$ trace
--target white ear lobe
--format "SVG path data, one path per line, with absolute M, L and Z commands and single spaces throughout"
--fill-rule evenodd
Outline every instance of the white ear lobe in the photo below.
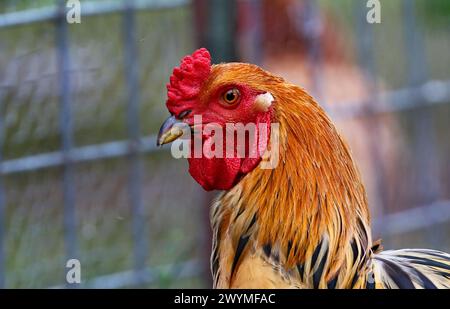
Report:
M 269 92 L 265 92 L 267 93 L 257 95 L 255 101 L 255 109 L 256 109 L 260 111 L 267 112 L 272 104 L 274 100 L 273 96 Z

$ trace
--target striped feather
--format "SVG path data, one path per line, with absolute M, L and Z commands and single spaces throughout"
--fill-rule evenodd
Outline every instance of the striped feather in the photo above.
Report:
M 414 288 L 421 289 L 446 288 L 450 288 L 450 255 L 446 253 L 434 250 L 422 249 L 405 249 L 401 250 L 394 250 L 384 251 L 374 256 L 374 264 L 375 280 L 378 288 Z

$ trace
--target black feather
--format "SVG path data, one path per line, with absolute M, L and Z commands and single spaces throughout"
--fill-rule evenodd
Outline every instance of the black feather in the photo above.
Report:
M 270 257 L 271 253 L 271 251 L 272 247 L 270 243 L 268 243 L 263 246 L 263 250 L 267 257 Z
M 446 265 L 446 264 L 433 260 L 425 258 L 413 256 L 405 255 L 399 255 L 399 257 L 407 258 L 407 259 L 411 260 L 411 262 L 416 264 L 425 265 L 431 266 L 448 270 L 450 270 L 450 265 Z
M 351 284 L 351 288 L 352 288 L 354 287 L 356 283 L 358 278 L 359 278 L 359 274 L 360 273 L 356 272 L 353 277 L 352 280 Z
M 337 274 L 333 279 L 330 280 L 327 284 L 328 289 L 335 289 L 337 282 L 338 278 Z
M 354 259 L 354 261 L 355 263 L 359 255 L 359 249 L 355 240 L 354 238 L 351 243 L 351 246 Z
M 231 270 L 231 278 L 233 275 L 236 267 L 240 257 L 247 244 L 250 237 L 251 236 L 241 236 L 239 239 L 234 258 Z M 246 234 L 250 229 L 254 224 L 255 224 L 257 216 L 255 214 L 252 219 L 247 229 Z
M 247 237 L 240 237 L 236 250 L 231 270 L 231 277 L 233 276 L 235 269 L 235 268 L 244 249 L 249 240 L 249 236 L 245 236 Z
M 421 271 L 416 270 L 416 273 L 423 284 L 423 288 L 428 289 L 437 289 L 437 288 L 430 279 L 420 272 Z
M 312 256 L 311 263 L 311 267 L 314 267 L 316 263 L 316 261 L 320 252 L 321 247 L 322 245 L 322 241 L 320 241 L 320 242 L 315 249 Z
M 415 287 L 410 277 L 409 276 L 401 267 L 394 263 L 390 261 L 383 259 L 378 258 L 379 260 L 383 262 L 384 266 L 386 272 L 389 276 L 400 289 L 415 289 Z
M 287 248 L 286 258 L 287 257 L 289 257 L 290 251 L 291 253 L 292 245 L 292 241 L 288 241 Z
M 320 279 L 321 279 L 325 264 L 327 260 L 328 252 L 328 245 L 327 248 L 326 247 L 325 252 L 321 259 L 319 263 L 319 265 L 313 275 L 313 287 L 317 289 L 319 287 Z M 319 247 L 314 251 L 320 251 L 320 247 Z
M 297 269 L 299 273 L 300 277 L 300 281 L 301 279 L 303 282 L 304 269 L 304 264 L 297 264 Z

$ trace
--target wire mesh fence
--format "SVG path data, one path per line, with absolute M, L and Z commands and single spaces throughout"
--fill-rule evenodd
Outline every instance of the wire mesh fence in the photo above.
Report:
M 156 149 L 154 135 L 165 116 L 165 82 L 182 55 L 191 52 L 195 45 L 194 12 L 192 2 L 179 0 L 163 1 L 82 1 L 82 24 L 66 24 L 65 1 L 42 1 L 40 8 L 19 7 L 7 10 L 0 15 L 0 222 L 0 287 L 65 287 L 66 260 L 76 258 L 82 263 L 82 287 L 208 287 L 209 222 L 207 205 L 210 199 L 188 175 L 186 162 L 172 159 L 164 149 Z M 287 62 L 270 51 L 268 23 L 267 6 L 273 9 L 271 1 L 236 1 L 238 23 L 249 11 L 255 20 L 249 29 L 238 29 L 236 35 L 243 58 L 284 76 L 311 91 L 326 108 L 348 139 L 367 184 L 372 210 L 375 235 L 383 238 L 387 247 L 424 246 L 448 251 L 450 247 L 449 229 L 450 211 L 450 143 L 448 136 L 450 113 L 450 61 L 441 49 L 450 50 L 447 26 L 435 26 L 427 31 L 418 20 L 415 2 L 406 0 L 387 5 L 382 25 L 373 26 L 367 23 L 365 1 L 344 1 L 341 6 L 334 7 L 325 1 L 285 1 L 295 33 L 305 33 L 304 56 L 296 55 Z M 347 21 L 341 30 L 349 37 L 350 62 L 330 62 L 326 47 L 327 12 Z M 341 80 L 348 80 L 348 89 Z M 301 71 L 306 69 L 307 81 Z
M 164 88 L 171 68 L 178 62 L 179 56 L 191 49 L 190 43 L 189 9 L 184 1 L 142 1 L 133 6 L 128 2 L 83 2 L 82 24 L 69 26 L 58 7 L 8 13 L 2 16 L 2 74 L 1 78 L 2 108 L 2 214 L 3 266 L 0 276 L 5 287 L 41 287 L 62 285 L 65 281 L 65 260 L 76 257 L 83 263 L 84 279 L 132 270 L 134 285 L 158 283 L 172 286 L 176 277 L 168 266 L 191 260 L 175 273 L 193 272 L 183 267 L 199 268 L 195 261 L 201 252 L 192 250 L 200 240 L 194 216 L 190 222 L 183 219 L 191 214 L 201 218 L 200 209 L 194 205 L 203 205 L 202 194 L 184 174 L 182 162 L 161 166 L 165 159 L 161 154 L 146 155 L 155 152 L 155 141 L 151 134 L 157 129 L 163 116 Z M 166 223 L 175 211 L 179 216 L 173 229 L 167 231 Z M 191 203 L 186 207 L 178 207 L 177 196 L 189 196 Z M 148 269 L 152 266 L 163 266 L 159 271 Z M 171 33 L 170 38 L 163 35 L 166 31 Z M 184 231 L 191 231 L 185 238 Z

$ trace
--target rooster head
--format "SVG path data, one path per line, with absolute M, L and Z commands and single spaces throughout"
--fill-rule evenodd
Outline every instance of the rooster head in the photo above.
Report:
M 227 190 L 231 188 L 244 176 L 258 166 L 263 154 L 267 147 L 270 135 L 270 126 L 273 119 L 273 105 L 275 99 L 270 90 L 280 79 L 254 65 L 243 63 L 231 63 L 211 65 L 211 58 L 209 53 L 204 47 L 183 58 L 179 67 L 175 68 L 167 86 L 168 94 L 166 105 L 171 115 L 162 125 L 157 140 L 158 146 L 178 139 L 187 133 L 193 133 L 189 138 L 189 171 L 193 178 L 206 190 Z M 239 140 L 240 133 L 244 133 L 244 138 Z M 208 154 L 207 150 L 212 151 L 214 155 Z M 245 131 L 239 132 L 239 128 Z

